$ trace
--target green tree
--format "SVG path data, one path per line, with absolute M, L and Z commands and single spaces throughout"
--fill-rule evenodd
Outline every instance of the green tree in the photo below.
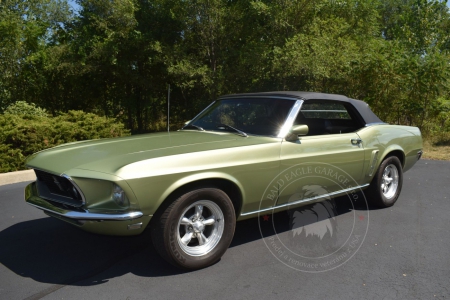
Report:
M 41 71 L 37 66 L 33 64 L 33 55 L 41 51 L 53 38 L 58 31 L 63 30 L 62 23 L 68 19 L 69 13 L 67 2 L 63 2 L 55 0 L 39 0 L 23 1 L 1 0 L 0 5 L 0 68 L 2 71 L 0 74 L 0 108 L 4 108 L 11 103 L 18 99 L 29 101 L 36 101 L 40 87 L 35 75 Z

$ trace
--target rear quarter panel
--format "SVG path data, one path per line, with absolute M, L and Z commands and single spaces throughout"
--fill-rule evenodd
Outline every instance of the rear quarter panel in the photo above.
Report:
M 364 174 L 363 179 L 364 183 L 370 183 L 376 171 L 385 157 L 394 151 L 399 151 L 403 154 L 402 161 L 403 172 L 407 171 L 417 162 L 417 153 L 422 150 L 422 139 L 420 130 L 416 127 L 397 125 L 389 125 L 374 125 L 363 128 L 357 132 L 363 141 L 365 151 Z M 376 161 L 373 161 L 373 152 L 378 150 Z

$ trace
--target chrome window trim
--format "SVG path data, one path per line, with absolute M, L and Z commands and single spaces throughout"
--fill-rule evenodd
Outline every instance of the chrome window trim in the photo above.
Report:
M 180 129 L 182 130 L 188 125 L 191 123 L 199 116 L 215 103 L 218 100 L 215 100 L 211 103 L 204 109 L 193 118 Z
M 280 138 L 284 138 L 288 133 L 297 115 L 300 110 L 304 100 L 302 100 L 290 97 L 268 96 L 238 96 L 234 97 L 224 97 L 214 101 L 198 114 L 190 121 L 181 128 L 181 130 L 188 125 L 217 101 L 231 99 L 237 99 L 256 98 L 263 99 L 267 98 L 274 99 L 280 99 L 293 101 L 297 102 L 293 106 L 284 124 L 276 136 L 268 136 L 271 137 Z M 254 136 L 260 136 L 255 134 L 246 133 L 247 135 Z M 267 136 L 266 134 L 262 136 Z
M 263 96 L 265 95 L 257 96 L 244 96 L 240 95 L 242 96 L 222 97 L 217 100 L 235 99 L 239 99 L 254 98 L 258 98 L 262 99 L 263 98 L 278 99 L 282 99 L 286 100 L 297 101 L 301 100 L 301 98 L 288 97 L 274 96 Z
M 304 110 L 301 112 L 335 112 L 344 113 L 348 113 L 348 111 L 346 110 L 324 110 L 326 109 L 319 110 L 313 109 L 315 110 Z
M 275 210 L 289 206 L 292 206 L 297 205 L 302 203 L 306 203 L 318 200 L 324 198 L 333 197 L 340 194 L 356 190 L 365 188 L 369 186 L 369 184 L 365 184 L 355 187 L 353 187 L 322 195 L 313 197 L 311 198 L 299 200 L 292 202 L 287 203 L 264 209 L 258 210 L 245 213 L 241 213 L 240 217 L 241 216 L 245 216 L 259 213 L 264 212 Z
M 279 132 L 280 133 L 276 136 L 279 138 L 285 138 L 286 136 L 289 132 L 297 116 L 298 112 L 299 112 L 304 101 L 305 100 L 296 100 L 296 102 L 292 108 L 284 124 Z

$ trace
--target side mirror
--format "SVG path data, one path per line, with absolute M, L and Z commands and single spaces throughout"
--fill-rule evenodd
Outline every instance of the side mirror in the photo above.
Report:
M 184 125 L 186 125 L 192 120 L 189 120 L 185 122 Z
M 296 125 L 292 126 L 290 131 L 288 135 L 286 136 L 286 140 L 291 141 L 298 140 L 298 136 L 302 136 L 307 135 L 309 131 L 309 127 L 306 125 Z
M 309 129 L 308 125 L 295 125 L 291 128 L 290 132 L 298 136 L 303 136 L 308 134 L 309 130 Z

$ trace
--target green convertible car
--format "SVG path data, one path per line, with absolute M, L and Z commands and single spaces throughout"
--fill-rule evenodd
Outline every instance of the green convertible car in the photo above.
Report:
M 35 170 L 37 180 L 26 187 L 25 194 L 26 202 L 52 216 L 90 232 L 111 235 L 137 235 L 149 227 L 154 247 L 168 262 L 185 269 L 199 269 L 217 262 L 231 244 L 237 221 L 312 203 L 361 189 L 372 204 L 383 207 L 392 206 L 398 198 L 402 187 L 403 173 L 411 168 L 422 155 L 422 140 L 419 128 L 385 124 L 372 112 L 366 103 L 340 95 L 306 92 L 282 92 L 227 95 L 220 97 L 177 132 L 146 134 L 121 138 L 84 141 L 66 144 L 33 154 L 27 161 L 27 166 Z M 326 194 L 310 196 L 299 192 L 304 185 L 317 184 L 326 187 Z

